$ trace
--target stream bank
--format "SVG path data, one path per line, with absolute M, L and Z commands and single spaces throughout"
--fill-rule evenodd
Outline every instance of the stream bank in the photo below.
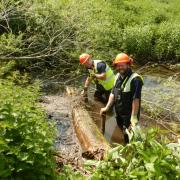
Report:
M 74 129 L 72 119 L 72 111 L 70 102 L 71 102 L 70 98 L 66 97 L 61 94 L 62 95 L 55 95 L 45 96 L 43 97 L 44 101 L 44 102 L 41 103 L 42 105 L 45 109 L 49 120 L 54 122 L 57 130 L 57 133 L 55 142 L 54 147 L 55 145 L 55 150 L 59 152 L 62 157 L 67 159 L 67 161 L 76 162 L 74 163 L 81 164 L 82 158 L 82 150 L 81 146 Z
M 150 68 L 150 73 L 147 68 L 141 68 L 139 73 L 143 74 L 145 82 L 143 89 L 143 95 L 142 110 L 140 124 L 143 128 L 147 128 L 151 127 L 155 128 L 159 128 L 164 131 L 168 134 L 168 136 L 172 141 L 176 141 L 180 134 L 179 111 L 179 93 L 178 89 L 180 88 L 178 77 L 178 71 L 175 72 L 176 76 L 173 76 L 172 70 L 169 74 L 167 70 L 160 68 L 163 72 L 162 78 L 159 76 L 160 70 L 158 72 L 151 74 L 152 68 Z M 83 160 L 83 149 L 75 131 L 72 118 L 72 104 L 73 98 L 60 93 L 56 95 L 48 95 L 44 97 L 48 101 L 41 104 L 45 107 L 49 119 L 55 121 L 58 132 L 57 137 L 55 144 L 56 149 L 60 152 L 61 155 L 78 163 Z M 105 132 L 104 136 L 110 144 L 114 143 L 118 143 L 123 144 L 123 138 L 121 130 L 118 127 L 116 123 L 115 117 L 113 113 L 108 113 L 107 115 L 105 127 Z M 101 129 L 101 118 L 99 115 L 99 109 L 105 105 L 93 100 L 92 93 L 94 90 L 92 86 L 89 93 L 90 100 L 88 104 L 86 105 L 86 109 L 89 113 L 92 118 L 99 129 Z M 80 99 L 80 94 L 73 100 L 79 103 Z M 152 97 L 156 97 L 154 101 Z M 80 89 L 77 90 L 80 92 Z

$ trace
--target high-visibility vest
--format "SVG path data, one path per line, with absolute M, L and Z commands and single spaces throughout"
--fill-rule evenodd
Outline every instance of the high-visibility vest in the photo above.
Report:
M 126 77 L 126 78 L 122 84 L 121 86 L 122 92 L 130 92 L 131 90 L 131 82 L 134 78 L 139 77 L 142 81 L 143 83 L 143 79 L 141 75 L 140 77 L 140 75 L 136 73 L 132 73 L 130 77 Z M 117 80 L 118 80 L 120 73 L 117 73 L 115 78 L 114 85 L 115 86 Z
M 106 65 L 105 74 L 106 72 L 106 79 L 104 80 L 97 79 L 98 83 L 102 85 L 103 86 L 105 90 L 111 90 L 113 88 L 114 84 L 115 76 L 112 70 L 107 63 L 105 63 Z M 94 69 L 89 69 L 89 71 L 90 75 L 96 73 L 94 74 L 98 74 L 97 67 L 98 63 L 103 62 L 105 61 L 99 60 L 93 60 L 94 64 Z
M 139 75 L 137 73 L 133 73 L 129 76 L 126 77 L 123 81 L 120 87 L 119 88 L 120 83 L 118 86 L 118 80 L 120 75 L 119 72 L 116 76 L 114 86 L 114 98 L 115 102 L 114 102 L 116 114 L 125 120 L 122 121 L 126 122 L 128 120 L 125 118 L 128 118 L 130 122 L 130 119 L 132 110 L 132 106 L 133 96 L 131 92 L 132 88 L 131 87 L 131 83 L 133 79 L 137 77 L 141 79 L 141 80 L 143 84 L 143 78 Z

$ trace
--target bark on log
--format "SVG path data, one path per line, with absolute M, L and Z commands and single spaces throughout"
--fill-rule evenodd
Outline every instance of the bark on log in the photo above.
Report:
M 103 159 L 103 158 L 106 153 L 110 148 L 110 146 L 109 144 L 102 134 L 98 128 L 90 115 L 87 110 L 86 110 L 82 99 L 78 94 L 76 90 L 70 87 L 68 87 L 67 86 L 66 91 L 69 96 L 75 97 L 75 99 L 72 103 L 73 109 L 73 122 L 77 136 L 81 144 L 84 151 L 83 156 L 84 154 L 84 157 L 92 159 L 99 159 L 97 160 Z

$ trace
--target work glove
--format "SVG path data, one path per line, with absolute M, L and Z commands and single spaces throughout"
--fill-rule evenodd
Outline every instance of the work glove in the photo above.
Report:
M 135 127 L 138 122 L 138 120 L 137 115 L 131 115 L 131 119 L 130 120 L 132 128 L 133 127 Z
M 91 73 L 90 76 L 91 80 L 95 82 L 93 83 L 96 83 L 97 79 L 95 75 L 95 73 Z
M 131 126 L 129 127 L 131 128 L 125 129 L 125 131 L 128 136 L 130 142 L 132 139 L 138 140 L 141 140 L 141 134 L 140 136 L 141 132 L 141 129 L 139 125 L 137 125 L 133 127 Z
M 81 96 L 86 97 L 87 97 L 87 88 L 85 86 L 82 92 L 81 91 Z
M 97 84 L 95 85 L 99 84 L 97 77 L 96 77 L 95 73 L 91 73 L 90 76 L 91 81 L 95 84 Z
M 90 77 L 93 79 L 95 79 L 96 78 L 95 73 L 91 73 Z

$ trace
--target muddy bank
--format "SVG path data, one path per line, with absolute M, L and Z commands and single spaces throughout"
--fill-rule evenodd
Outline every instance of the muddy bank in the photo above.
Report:
M 64 97 L 61 95 L 55 95 L 53 96 L 45 96 L 42 105 L 45 109 L 48 116 L 48 119 L 54 122 L 56 126 L 57 130 L 57 137 L 55 143 L 55 149 L 60 152 L 60 155 L 67 158 L 69 160 L 71 160 L 79 162 L 82 160 L 82 151 L 79 140 L 78 139 L 73 126 L 72 119 L 72 111 L 70 102 L 71 102 L 69 98 L 68 97 Z
M 45 109 L 49 120 L 55 122 L 57 132 L 55 144 L 55 148 L 59 153 L 61 157 L 57 156 L 58 161 L 64 158 L 68 162 L 76 162 L 80 164 L 84 158 L 91 159 L 95 159 L 99 160 L 104 158 L 104 156 L 110 148 L 108 143 L 101 133 L 86 109 L 85 108 L 85 104 L 78 91 L 76 91 L 72 88 L 68 87 L 66 95 L 58 95 L 54 96 L 50 95 L 48 96 L 44 96 L 42 105 Z
M 144 74 L 142 75 L 154 76 L 167 79 L 170 77 L 174 80 L 179 81 L 180 81 L 180 64 L 155 64 L 150 62 L 148 63 L 143 66 L 138 66 L 136 65 L 132 68 L 134 69 L 139 73 Z

